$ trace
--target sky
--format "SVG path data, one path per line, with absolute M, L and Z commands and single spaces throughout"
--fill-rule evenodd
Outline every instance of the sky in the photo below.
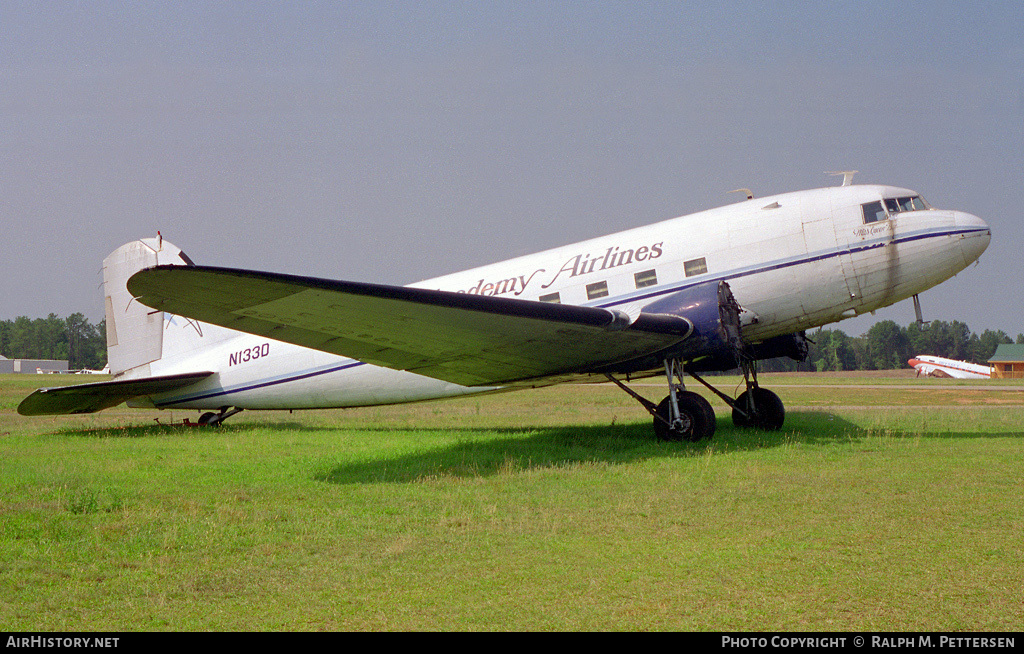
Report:
M 992 226 L 992 243 L 978 264 L 921 296 L 925 319 L 961 320 L 979 335 L 986 328 L 1024 334 L 1022 187 L 1024 183 L 1024 2 L 878 2 L 470 2 L 0 2 L 0 319 L 82 313 L 94 323 L 103 319 L 100 270 L 103 257 L 125 242 L 161 233 L 197 263 L 398 285 L 735 202 L 739 186 L 763 195 L 838 184 L 826 171 L 857 169 L 856 183 L 883 183 L 915 189 L 934 206 L 976 213 Z M 833 326 L 856 336 L 884 318 L 905 326 L 915 318 L 908 301 Z

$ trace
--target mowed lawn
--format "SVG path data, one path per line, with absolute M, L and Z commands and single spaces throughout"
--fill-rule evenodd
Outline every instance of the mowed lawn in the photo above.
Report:
M 7 630 L 985 630 L 1020 630 L 1024 616 L 1024 387 L 936 385 L 933 380 L 878 381 L 823 378 L 822 384 L 761 377 L 790 407 L 783 431 L 770 433 L 734 429 L 725 406 L 712 397 L 719 419 L 715 439 L 698 445 L 655 442 L 646 412 L 612 386 L 569 386 L 414 405 L 350 410 L 239 414 L 218 429 L 174 425 L 197 413 L 116 409 L 89 416 L 23 418 L 14 412 L 18 401 L 35 387 L 69 379 L 0 375 L 0 624 Z M 657 385 L 636 387 L 654 400 L 665 394 Z M 721 380 L 730 393 L 737 380 Z

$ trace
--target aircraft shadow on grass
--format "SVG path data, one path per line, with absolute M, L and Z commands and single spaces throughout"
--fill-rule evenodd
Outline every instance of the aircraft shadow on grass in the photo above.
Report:
M 485 477 L 501 473 L 594 464 L 619 465 L 652 458 L 681 458 L 762 450 L 793 444 L 824 445 L 850 443 L 881 435 L 891 438 L 982 438 L 1020 436 L 1016 433 L 950 432 L 915 432 L 859 426 L 831 413 L 820 411 L 794 411 L 789 414 L 785 427 L 777 432 L 735 428 L 729 418 L 720 416 L 714 439 L 698 442 L 662 442 L 652 438 L 648 422 L 593 426 L 468 428 L 420 428 L 401 426 L 378 426 L 353 429 L 293 422 L 261 426 L 287 432 L 322 432 L 348 429 L 366 433 L 368 438 L 394 431 L 413 430 L 426 433 L 465 434 L 454 443 L 415 452 L 387 458 L 378 458 L 326 467 L 314 475 L 317 480 L 337 484 L 408 483 L 434 478 L 462 478 Z M 62 430 L 61 435 L 96 438 L 155 438 L 178 435 L 185 429 L 199 437 L 235 432 L 241 434 L 252 429 L 255 423 L 220 426 L 216 431 L 165 424 L 80 430 Z M 488 439 L 487 434 L 505 436 Z
M 603 426 L 550 427 L 490 430 L 531 435 L 496 439 L 464 441 L 447 446 L 386 459 L 379 459 L 342 464 L 315 475 L 318 480 L 337 484 L 406 483 L 446 477 L 464 478 L 489 476 L 501 473 L 594 464 L 614 465 L 655 458 L 682 458 L 768 449 L 788 444 L 824 445 L 856 442 L 882 433 L 889 438 L 970 438 L 1009 436 L 1014 434 L 968 433 L 919 433 L 860 427 L 840 417 L 824 412 L 794 412 L 792 425 L 774 432 L 734 428 L 729 418 L 720 418 L 714 439 L 697 443 L 661 442 L 650 437 L 650 429 L 646 423 Z

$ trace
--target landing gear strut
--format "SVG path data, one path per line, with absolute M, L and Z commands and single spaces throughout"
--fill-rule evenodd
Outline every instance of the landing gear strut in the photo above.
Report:
M 660 440 L 696 442 L 713 437 L 716 426 L 715 412 L 709 402 L 698 394 L 685 390 L 683 383 L 683 362 L 677 359 L 666 359 L 665 372 L 669 388 L 669 395 L 657 405 L 646 399 L 609 374 L 605 376 L 644 406 L 647 411 L 652 414 L 655 434 Z M 740 365 L 743 371 L 746 389 L 735 401 L 717 389 L 692 371 L 688 374 L 718 396 L 732 408 L 732 418 L 735 426 L 742 428 L 756 428 L 768 431 L 778 430 L 782 427 L 785 415 L 784 405 L 778 395 L 757 385 L 756 358 L 740 356 Z
M 677 359 L 669 359 L 664 362 L 670 394 L 657 405 L 638 394 L 610 375 L 606 377 L 636 399 L 652 414 L 655 434 L 659 440 L 698 442 L 712 437 L 716 427 L 716 418 L 712 406 L 706 399 L 694 392 L 686 391 L 683 382 L 683 363 Z
M 244 409 L 236 408 L 232 408 L 225 406 L 220 409 L 218 413 L 208 412 L 201 415 L 198 420 L 198 424 L 202 426 L 218 426 L 229 417 L 241 412 Z
M 760 387 L 757 381 L 757 373 L 756 360 L 743 357 L 741 361 L 741 367 L 743 371 L 746 389 L 732 404 L 733 408 L 732 418 L 734 424 L 738 427 L 752 427 L 768 431 L 774 431 L 780 429 L 784 423 L 785 411 L 783 403 L 777 395 L 771 391 Z

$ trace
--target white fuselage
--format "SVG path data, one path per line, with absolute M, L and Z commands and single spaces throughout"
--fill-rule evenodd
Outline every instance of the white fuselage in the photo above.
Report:
M 931 376 L 965 379 L 991 379 L 991 368 L 987 366 L 939 357 L 927 355 L 918 355 L 907 362 L 920 373 Z
M 620 309 L 634 318 L 644 305 L 696 283 L 725 279 L 742 309 L 743 339 L 750 343 L 819 326 L 895 303 L 945 281 L 977 259 L 989 244 L 990 231 L 981 219 L 963 212 L 912 207 L 890 212 L 869 223 L 862 207 L 889 198 L 918 197 L 913 191 L 891 187 L 859 185 L 818 189 L 758 198 L 413 284 L 414 287 Z M 159 375 L 208 369 L 218 373 L 192 387 L 150 398 L 157 407 L 207 409 L 226 407 L 269 409 L 359 406 L 414 401 L 496 390 L 492 388 L 466 387 L 217 327 L 193 324 L 176 316 L 167 316 L 163 356 L 149 365 L 148 374 Z M 175 339 L 175 329 L 192 335 L 186 339 Z

